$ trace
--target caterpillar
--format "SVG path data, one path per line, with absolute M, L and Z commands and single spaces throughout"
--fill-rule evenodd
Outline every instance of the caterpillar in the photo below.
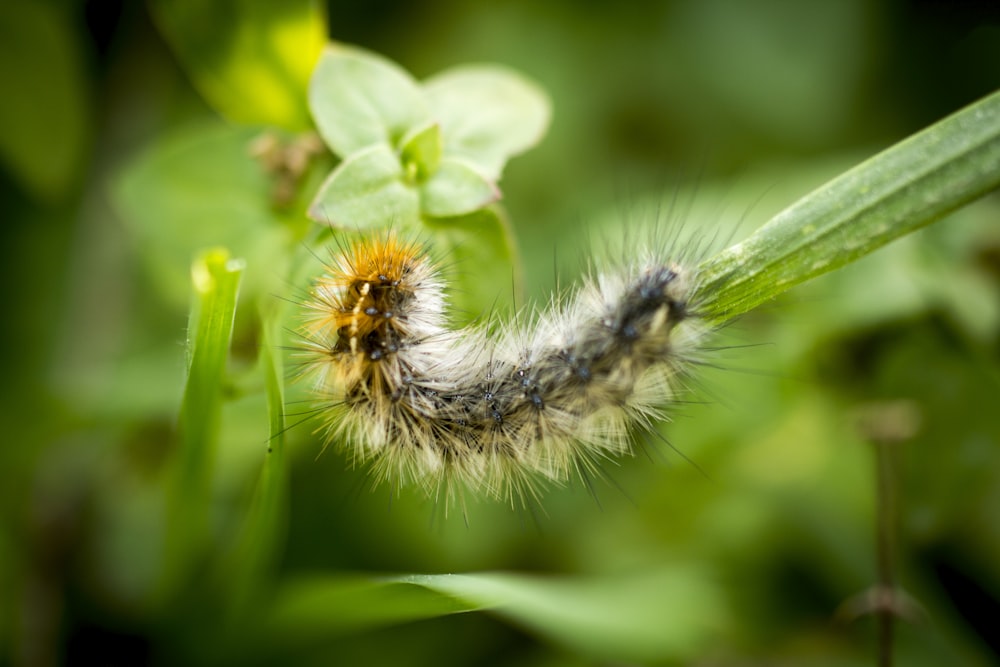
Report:
M 356 462 L 370 465 L 378 478 L 395 484 L 418 483 L 431 495 L 451 497 L 459 487 L 510 501 L 536 495 L 540 479 L 561 483 L 573 476 L 592 474 L 603 460 L 631 452 L 634 434 L 654 429 L 674 399 L 710 328 L 698 317 L 696 276 L 693 271 L 652 252 L 618 266 L 594 270 L 579 289 L 554 297 L 548 307 L 494 330 L 479 324 L 456 330 L 449 328 L 446 291 L 436 262 L 419 244 L 390 233 L 342 245 L 332 253 L 324 273 L 314 281 L 303 309 L 301 363 L 312 384 L 326 442 L 346 443 Z

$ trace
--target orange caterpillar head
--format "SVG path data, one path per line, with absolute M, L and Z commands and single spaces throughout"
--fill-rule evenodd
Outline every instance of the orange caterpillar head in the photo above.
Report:
M 316 281 L 313 291 L 316 300 L 309 305 L 313 313 L 308 325 L 311 336 L 329 342 L 331 351 L 376 354 L 386 351 L 374 345 L 391 346 L 393 339 L 410 334 L 408 323 L 411 313 L 423 310 L 416 302 L 420 300 L 422 288 L 438 287 L 430 260 L 416 243 L 401 241 L 392 233 L 383 236 L 358 240 L 335 254 L 325 274 Z
M 335 256 L 326 274 L 317 281 L 315 289 L 321 311 L 312 324 L 328 335 L 336 332 L 341 344 L 349 344 L 352 339 L 369 335 L 395 317 L 401 305 L 405 310 L 406 302 L 412 299 L 413 286 L 406 282 L 419 259 L 417 248 L 413 245 L 401 243 L 393 234 L 380 238 L 359 240 Z

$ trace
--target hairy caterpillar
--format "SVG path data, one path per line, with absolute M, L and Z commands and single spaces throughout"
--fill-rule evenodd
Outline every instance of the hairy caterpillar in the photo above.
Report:
M 505 500 L 534 493 L 537 479 L 563 482 L 575 473 L 588 474 L 602 459 L 630 452 L 633 434 L 653 428 L 674 396 L 708 329 L 697 315 L 697 283 L 691 271 L 654 253 L 596 273 L 574 292 L 556 298 L 527 322 L 508 324 L 494 335 L 483 325 L 452 331 L 447 325 L 445 289 L 434 263 L 420 246 L 391 233 L 340 247 L 305 301 L 303 368 L 312 377 L 327 440 L 348 443 L 357 462 L 370 463 L 380 479 L 421 484 L 431 495 L 453 495 L 453 481 Z

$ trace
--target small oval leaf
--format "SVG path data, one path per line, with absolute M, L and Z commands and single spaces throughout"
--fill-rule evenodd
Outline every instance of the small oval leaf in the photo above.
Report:
M 309 105 L 320 134 L 331 149 L 341 157 L 346 157 L 357 151 L 380 143 L 398 147 L 405 136 L 415 128 L 427 125 L 431 120 L 423 92 L 407 72 L 394 63 L 382 57 L 355 47 L 333 44 L 325 49 L 313 74 L 309 89 Z
M 425 215 L 435 217 L 450 217 L 464 215 L 480 209 L 500 198 L 500 193 L 496 186 L 468 163 L 455 159 L 442 159 L 437 171 L 420 187 L 420 209 Z
M 411 132 L 403 141 L 400 155 L 407 176 L 417 181 L 424 181 L 437 170 L 440 162 L 442 150 L 442 139 L 439 126 L 435 123 Z
M 500 66 L 477 65 L 452 68 L 433 77 L 425 82 L 424 88 L 432 114 L 440 124 L 445 142 L 445 155 L 467 159 L 476 165 L 482 173 L 495 180 L 499 177 L 507 160 L 539 142 L 544 135 L 550 121 L 551 107 L 548 97 L 538 85 L 514 71 Z
M 395 152 L 387 144 L 378 144 L 356 153 L 339 165 L 330 175 L 321 187 L 309 210 L 309 216 L 314 220 L 340 227 L 361 229 L 393 225 L 406 226 L 415 224 L 419 221 L 420 203 L 417 190 L 405 184 L 403 169 Z

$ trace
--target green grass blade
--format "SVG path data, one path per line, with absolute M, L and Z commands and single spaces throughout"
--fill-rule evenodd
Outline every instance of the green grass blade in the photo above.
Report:
M 626 574 L 579 577 L 561 577 L 492 572 L 458 575 L 414 575 L 382 578 L 347 574 L 304 577 L 284 583 L 262 617 L 263 625 L 253 636 L 272 647 L 302 646 L 386 626 L 466 612 L 487 611 L 544 639 L 584 655 L 610 662 L 656 662 L 697 656 L 728 623 L 722 611 L 722 592 L 705 570 L 677 563 L 673 567 Z
M 701 654 L 726 624 L 720 589 L 708 574 L 699 568 L 677 563 L 670 567 L 610 575 L 560 577 L 494 572 L 457 575 L 415 575 L 402 580 L 455 598 L 470 606 L 478 606 L 553 643 L 602 661 L 646 663 L 679 660 L 686 663 Z
M 269 426 L 269 437 L 265 447 L 260 447 L 264 457 L 260 475 L 238 542 L 224 563 L 225 569 L 224 576 L 228 579 L 232 619 L 238 620 L 260 591 L 261 583 L 265 580 L 283 542 L 287 505 L 288 477 L 284 448 L 286 424 L 285 420 L 281 357 L 277 352 L 276 335 L 274 329 L 279 320 L 274 313 L 262 312 L 262 342 L 260 352 L 260 368 L 264 376 Z
M 482 609 L 487 606 L 451 591 L 437 590 L 430 586 L 416 585 L 407 579 L 383 578 L 359 574 L 344 573 L 303 577 L 284 582 L 264 616 L 267 639 L 292 645 L 321 640 L 401 623 Z
M 197 258 L 191 267 L 194 296 L 188 333 L 188 374 L 179 419 L 179 443 L 168 484 L 165 559 L 161 593 L 169 594 L 203 547 L 208 527 L 208 511 L 226 365 L 233 329 L 236 306 L 244 265 L 242 260 L 232 259 L 226 249 L 211 249 Z
M 748 311 L 797 284 L 858 259 L 894 239 L 936 221 L 948 213 L 1000 186 L 1000 92 L 996 92 L 879 154 L 818 189 L 783 211 L 750 237 L 704 262 L 700 267 L 699 288 L 704 298 L 703 313 L 708 319 L 721 322 Z

